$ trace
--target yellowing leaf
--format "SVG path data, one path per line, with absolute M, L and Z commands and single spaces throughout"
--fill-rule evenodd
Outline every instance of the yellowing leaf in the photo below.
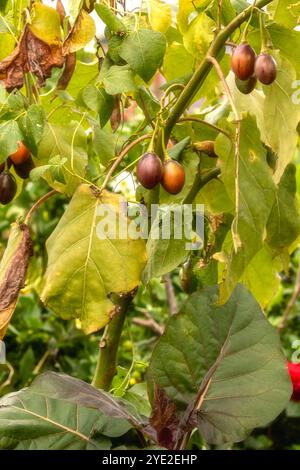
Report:
M 152 29 L 160 32 L 165 33 L 171 25 L 172 18 L 171 13 L 171 6 L 159 0 L 150 0 L 149 7 L 149 18 Z
M 61 39 L 60 18 L 58 12 L 54 9 L 48 6 L 44 5 L 40 3 L 35 3 L 32 12 L 32 16 L 31 23 L 29 28 L 34 35 L 43 41 L 50 45 L 61 45 Z
M 80 50 L 94 38 L 96 31 L 95 22 L 91 17 L 85 10 L 81 10 L 69 34 L 64 43 L 64 53 L 67 54 Z
M 198 8 L 205 8 L 210 2 L 210 0 L 179 0 L 179 8 L 177 16 L 177 20 L 179 28 L 182 34 L 187 31 L 189 23 L 189 21 L 191 13 L 196 12 Z
M 184 45 L 188 52 L 193 55 L 197 57 L 202 56 L 206 53 L 208 48 L 214 37 L 214 33 L 215 25 L 214 21 L 210 18 L 204 13 L 201 13 L 193 20 L 184 34 L 183 39 Z
M 79 318 L 84 332 L 88 334 L 105 326 L 116 311 L 111 294 L 125 294 L 130 292 L 138 286 L 141 273 L 146 262 L 145 240 L 119 236 L 119 222 L 128 230 L 129 221 L 121 208 L 120 203 L 126 202 L 121 196 L 104 191 L 99 195 L 88 185 L 81 185 L 74 194 L 70 204 L 56 228 L 47 241 L 48 265 L 45 276 L 45 283 L 41 298 L 45 304 L 64 319 Z M 113 227 L 117 221 L 117 229 L 115 233 L 105 235 L 101 229 L 104 225 L 104 217 L 106 226 Z

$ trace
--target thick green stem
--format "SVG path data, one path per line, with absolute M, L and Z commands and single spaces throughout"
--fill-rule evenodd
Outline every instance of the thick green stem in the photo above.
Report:
M 201 174 L 197 175 L 191 188 L 189 192 L 186 196 L 183 201 L 183 204 L 191 204 L 202 187 L 204 186 L 210 181 L 215 178 L 217 178 L 220 173 L 220 169 L 219 168 L 215 168 L 206 172 L 202 175 Z
M 111 321 L 106 328 L 100 343 L 98 360 L 94 377 L 92 383 L 94 387 L 107 391 L 110 389 L 112 381 L 117 369 L 117 356 L 120 339 L 126 316 L 126 314 L 131 303 L 134 293 L 131 293 L 122 297 L 118 297 L 116 308 L 117 310 Z
M 252 4 L 238 15 L 222 30 L 218 34 L 212 43 L 206 57 L 203 60 L 180 95 L 176 103 L 171 112 L 166 124 L 164 134 L 164 138 L 166 145 L 169 140 L 173 128 L 183 113 L 188 107 L 191 101 L 201 86 L 211 70 L 213 65 L 209 59 L 209 57 L 213 57 L 217 58 L 229 37 L 240 25 L 248 19 L 252 11 Z M 271 0 L 259 0 L 256 5 L 257 9 L 262 8 L 273 1 Z

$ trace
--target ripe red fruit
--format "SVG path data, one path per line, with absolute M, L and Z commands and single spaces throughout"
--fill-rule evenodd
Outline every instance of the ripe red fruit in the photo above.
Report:
M 147 189 L 152 189 L 160 182 L 162 174 L 162 166 L 160 158 L 153 152 L 146 152 L 141 158 L 138 163 L 137 168 L 137 177 L 139 182 Z
M 288 368 L 292 382 L 293 386 L 293 393 L 291 399 L 291 400 L 296 401 L 300 401 L 300 363 L 296 364 L 297 363 L 288 362 Z
M 268 85 L 272 84 L 275 80 L 277 75 L 277 65 L 273 57 L 266 53 L 262 53 L 256 58 L 255 67 L 255 74 L 259 81 L 264 84 Z
M 257 79 L 255 75 L 253 75 L 247 80 L 241 80 L 237 77 L 235 77 L 235 82 L 236 86 L 240 92 L 247 95 L 253 91 L 256 85 L 257 81 Z
M 169 159 L 165 162 L 163 166 L 163 171 L 162 176 L 161 183 L 163 187 L 168 193 L 173 194 L 178 194 L 182 189 L 184 185 L 185 181 L 185 171 L 183 167 L 177 161 Z
M 0 174 L 0 203 L 4 205 L 5 205 L 12 201 L 17 191 L 17 184 L 15 178 L 10 172 L 5 171 Z
M 15 164 L 13 164 L 16 174 L 23 179 L 27 179 L 29 177 L 30 173 L 30 172 L 34 167 L 34 163 L 31 157 L 30 156 L 27 160 L 22 163 L 17 165 Z
M 255 61 L 256 55 L 254 51 L 248 43 L 242 43 L 236 47 L 232 55 L 231 64 L 232 69 L 236 76 L 241 80 L 246 80 L 253 75 L 254 71 Z
M 16 151 L 12 154 L 9 157 L 14 164 L 18 165 L 23 163 L 30 158 L 30 153 L 28 149 L 23 142 L 18 142 L 18 147 Z

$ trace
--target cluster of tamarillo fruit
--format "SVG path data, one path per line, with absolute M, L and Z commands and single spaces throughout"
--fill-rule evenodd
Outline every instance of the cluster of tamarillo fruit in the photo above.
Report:
M 10 168 L 13 166 L 15 172 L 20 178 L 25 179 L 29 178 L 30 171 L 34 168 L 34 164 L 30 154 L 30 152 L 23 142 L 19 142 L 17 150 L 7 158 L 6 162 L 0 164 L 0 204 L 5 205 L 12 201 L 16 194 L 17 190 L 17 183 L 14 175 L 10 172 Z
M 185 181 L 185 171 L 182 165 L 169 157 L 162 163 L 160 159 L 156 153 L 152 151 L 147 151 L 140 159 L 137 166 L 137 179 L 145 189 L 152 189 L 160 183 L 167 192 L 174 195 L 179 193 L 183 188 Z
M 235 76 L 235 82 L 238 89 L 242 94 L 250 94 L 254 89 L 258 80 L 265 85 L 270 85 L 275 81 L 277 74 L 277 65 L 273 57 L 266 52 L 262 52 L 257 57 L 255 52 L 247 42 L 243 42 L 236 47 L 232 55 L 231 66 Z

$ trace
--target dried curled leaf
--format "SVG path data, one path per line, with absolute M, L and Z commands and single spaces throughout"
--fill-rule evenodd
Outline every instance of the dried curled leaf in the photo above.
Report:
M 43 85 L 46 78 L 49 78 L 53 67 L 62 67 L 64 63 L 64 59 L 61 46 L 55 45 L 49 45 L 39 39 L 26 27 L 15 50 L 10 55 L 0 62 L 0 80 L 3 80 L 6 88 L 9 91 L 23 86 L 24 76 L 25 73 L 31 72 L 37 77 L 39 86 Z
M 120 125 L 122 120 L 121 107 L 121 101 L 119 96 L 117 94 L 114 98 L 114 104 L 110 120 L 111 127 L 114 133 L 117 129 L 118 129 Z
M 29 259 L 33 252 L 32 249 L 32 243 L 28 226 L 23 224 L 21 225 L 15 224 L 12 229 L 7 248 L 3 256 L 0 266 L 0 340 L 4 337 L 7 327 L 12 316 L 13 315 L 20 291 L 24 286 Z
M 91 16 L 84 10 L 82 9 L 77 17 L 75 22 L 66 39 L 63 46 L 63 50 L 65 55 L 80 50 L 94 38 L 96 31 L 95 23 Z
M 66 56 L 64 69 L 62 74 L 59 79 L 57 85 L 57 89 L 60 90 L 65 90 L 67 87 L 73 75 L 76 65 L 76 53 L 71 53 Z
M 157 442 L 164 447 L 168 449 L 173 449 L 176 439 L 176 434 L 179 422 L 179 418 L 177 414 L 175 403 L 168 397 L 164 389 L 155 384 L 154 393 L 153 410 L 152 415 L 150 419 L 150 423 L 157 432 Z

